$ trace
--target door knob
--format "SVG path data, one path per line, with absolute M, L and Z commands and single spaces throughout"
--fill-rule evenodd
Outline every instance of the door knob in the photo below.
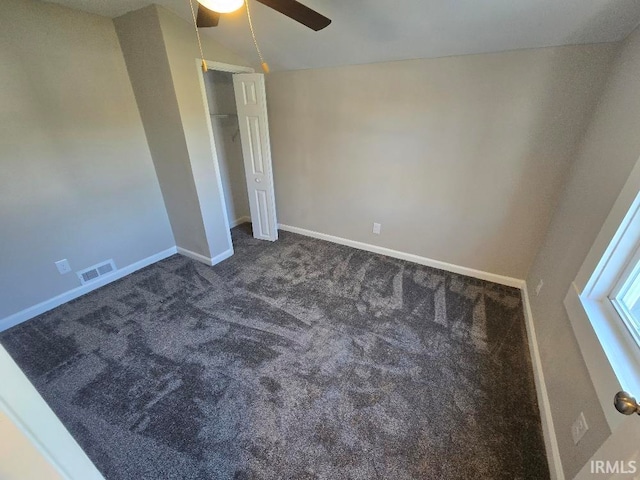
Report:
M 261 179 L 260 178 L 256 178 L 255 181 L 257 183 L 261 183 Z
M 620 391 L 615 395 L 614 400 L 614 405 L 617 410 L 621 413 L 625 415 L 631 415 L 634 413 L 640 414 L 640 406 L 637 402 L 635 398 L 625 391 Z

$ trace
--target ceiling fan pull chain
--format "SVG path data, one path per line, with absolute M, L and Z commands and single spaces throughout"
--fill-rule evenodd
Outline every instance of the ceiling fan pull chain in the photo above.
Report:
M 249 4 L 250 0 L 246 0 L 245 2 L 247 13 L 248 20 L 254 44 L 256 48 L 261 64 L 263 70 L 267 75 L 269 72 L 269 67 L 263 57 L 256 38 L 252 21 Z
M 190 6 L 191 11 L 193 19 L 195 31 L 201 58 L 202 60 L 202 69 L 205 74 L 208 70 L 208 68 L 205 60 L 203 51 L 196 18 L 195 12 L 193 7 L 192 0 L 187 0 Z

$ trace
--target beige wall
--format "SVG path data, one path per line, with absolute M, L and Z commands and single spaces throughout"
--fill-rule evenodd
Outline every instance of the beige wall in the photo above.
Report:
M 524 279 L 544 234 L 578 138 L 600 92 L 615 46 L 590 45 L 334 68 L 275 73 L 266 79 L 279 222 L 489 272 Z M 382 222 L 382 236 L 372 235 L 372 222 Z
M 602 97 L 581 143 L 565 189 L 542 246 L 528 276 L 528 285 L 532 308 L 557 437 L 567 478 L 572 478 L 602 443 L 610 433 L 575 339 L 562 302 L 570 286 L 640 154 L 640 31 L 636 30 L 625 42 L 620 55 L 617 59 Z M 571 424 L 583 410 L 590 429 L 577 447 L 573 443 L 570 431 Z M 540 279 L 544 279 L 544 286 L 539 296 L 535 296 L 534 289 Z
M 119 17 L 114 20 L 140 111 L 175 237 L 178 246 L 206 257 L 213 257 L 226 251 L 229 246 L 216 170 L 211 149 L 210 135 L 199 77 L 203 73 L 197 68 L 196 59 L 199 55 L 195 33 L 191 25 L 171 12 L 155 4 Z M 245 61 L 204 35 L 203 48 L 207 59 L 231 64 L 246 65 Z
M 3 0 L 0 4 L 0 139 L 0 221 L 0 319 L 79 286 L 75 273 L 60 276 L 53 262 L 67 257 L 74 272 L 112 257 L 118 267 L 123 267 L 173 246 L 174 241 L 138 111 L 112 21 L 105 18 L 41 2 L 25 0 Z
M 56 469 L 40 452 L 31 441 L 1 409 L 0 412 L 0 480 L 62 480 L 63 478 Z
M 206 99 L 201 88 L 202 72 L 195 63 L 199 54 L 193 26 L 168 10 L 158 7 L 158 13 L 171 72 L 190 161 L 210 250 L 212 257 L 224 252 L 230 247 L 224 219 L 225 213 L 221 188 L 216 179 L 218 175 L 211 148 L 211 140 L 205 105 Z M 248 66 L 247 61 L 239 57 L 205 35 L 202 35 L 202 43 L 205 59 L 235 65 Z
M 187 148 L 170 69 L 156 6 L 150 6 L 114 19 L 114 22 L 142 119 L 148 142 L 177 245 L 188 250 L 209 256 L 209 250 L 196 189 Z
M 0 389 L 0 480 L 50 480 L 62 478 L 69 480 L 104 480 L 102 475 L 64 426 L 10 356 L 0 344 L 0 370 L 1 374 Z

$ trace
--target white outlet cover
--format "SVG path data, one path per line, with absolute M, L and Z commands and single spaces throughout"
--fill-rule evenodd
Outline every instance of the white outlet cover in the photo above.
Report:
M 67 259 L 61 259 L 63 260 L 56 261 L 55 264 L 58 270 L 61 275 L 71 272 L 71 268 L 69 263 Z
M 589 428 L 587 423 L 583 412 L 581 412 L 578 418 L 574 422 L 571 429 L 572 437 L 575 444 L 579 444 L 578 443 L 583 437 Z
M 380 234 L 381 232 L 381 224 L 379 223 L 373 223 L 373 233 L 376 234 Z

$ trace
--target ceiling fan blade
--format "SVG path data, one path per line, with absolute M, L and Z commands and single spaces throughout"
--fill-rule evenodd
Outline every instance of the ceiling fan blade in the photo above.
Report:
M 256 0 L 259 2 L 267 6 L 316 31 L 318 31 L 326 27 L 331 23 L 330 19 L 294 0 Z
M 198 3 L 198 10 L 196 24 L 198 28 L 214 27 L 218 25 L 220 17 L 220 13 L 211 10 L 206 8 L 202 4 Z

